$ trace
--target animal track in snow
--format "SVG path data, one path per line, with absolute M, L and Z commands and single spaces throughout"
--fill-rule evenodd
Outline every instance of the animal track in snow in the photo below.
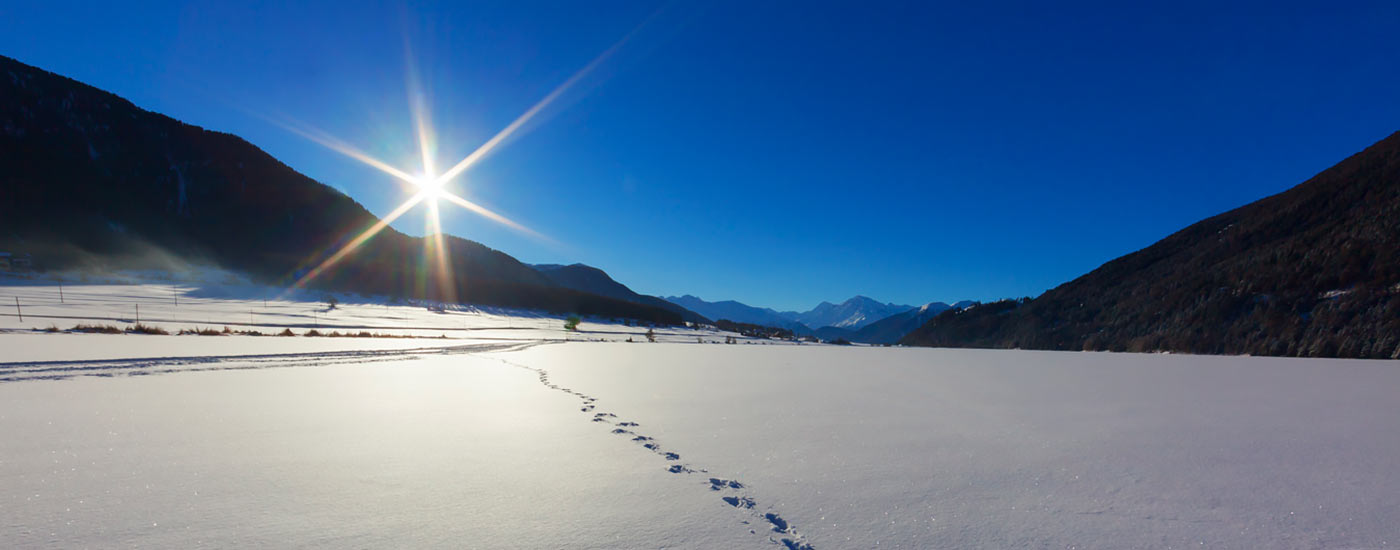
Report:
M 764 518 L 773 525 L 773 530 L 777 532 L 784 533 L 788 532 L 789 527 L 787 522 L 775 513 L 764 513 Z
M 725 488 L 738 489 L 744 488 L 743 484 L 737 481 L 717 478 L 710 478 L 709 481 L 711 490 L 718 491 Z
M 815 550 L 813 546 L 805 543 L 786 538 L 777 541 L 782 544 L 789 550 Z
M 769 541 L 788 550 L 815 550 L 787 521 L 774 511 L 760 512 L 756 501 L 751 496 L 730 494 L 720 498 L 727 505 L 748 514 L 751 519 L 764 521 L 772 526 L 772 532 L 786 536 L 782 538 L 767 537 Z M 542 385 L 550 389 L 563 392 L 580 398 L 580 412 L 593 413 L 590 422 L 612 424 L 618 415 L 608 412 L 593 412 L 597 398 L 550 382 L 548 371 L 498 358 L 502 363 L 519 368 L 536 372 Z M 668 461 L 677 461 L 682 457 L 677 453 L 663 450 L 660 444 L 652 437 L 637 433 L 627 428 L 640 427 L 640 423 L 632 421 L 621 421 L 614 424 L 613 434 L 631 436 L 631 440 Z M 706 484 L 712 492 L 746 490 L 746 485 L 736 480 L 711 477 Z M 687 475 L 708 472 L 704 469 L 697 469 L 685 464 L 672 464 L 667 467 L 669 473 Z M 740 520 L 741 525 L 750 525 L 750 520 Z M 750 529 L 750 533 L 758 534 L 754 530 Z

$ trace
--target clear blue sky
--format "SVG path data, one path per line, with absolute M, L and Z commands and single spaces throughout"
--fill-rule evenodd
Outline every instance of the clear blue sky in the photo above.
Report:
M 254 116 L 292 117 L 408 169 L 418 169 L 405 90 L 406 41 L 428 91 L 441 146 L 438 164 L 450 164 L 473 149 L 650 17 L 645 27 L 522 133 L 456 182 L 457 191 L 557 240 L 558 246 L 537 241 L 457 209 L 447 209 L 447 231 L 503 250 L 526 262 L 595 264 L 641 293 L 737 300 L 780 309 L 802 309 L 859 294 L 901 303 L 1034 295 L 1203 218 L 1285 189 L 1400 128 L 1400 3 L 1317 2 L 1306 8 L 1277 3 L 1107 2 L 1091 5 L 1045 2 L 977 7 L 968 2 L 676 2 L 669 4 L 601 2 L 504 2 L 459 6 L 407 3 L 331 2 L 287 8 L 282 2 L 114 3 L 0 2 L 0 53 L 114 92 L 141 106 L 204 127 L 238 134 L 305 174 L 341 189 L 381 216 L 405 197 L 391 179 Z M 414 213 L 395 226 L 422 235 L 422 217 Z

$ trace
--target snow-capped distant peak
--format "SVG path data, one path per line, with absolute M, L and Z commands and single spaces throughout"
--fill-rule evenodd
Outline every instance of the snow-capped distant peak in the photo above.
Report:
M 936 302 L 930 302 L 920 306 L 919 313 L 921 314 L 931 311 L 939 312 L 953 307 L 946 303 L 934 301 Z
M 865 296 L 857 295 L 839 304 L 824 302 L 809 312 L 798 314 L 797 319 L 809 327 L 832 327 L 858 329 L 886 317 L 914 309 L 913 306 L 890 304 L 883 303 Z

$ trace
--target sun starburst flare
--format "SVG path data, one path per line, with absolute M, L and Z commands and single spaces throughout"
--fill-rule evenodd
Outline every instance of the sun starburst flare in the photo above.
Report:
M 421 171 L 416 175 L 378 159 L 330 134 L 302 124 L 268 119 L 285 129 L 391 176 L 410 192 L 410 197 L 377 222 L 354 237 L 325 259 L 298 277 L 288 291 L 301 288 L 349 255 L 419 203 L 426 204 L 424 248 L 424 274 L 432 278 L 440 296 L 451 301 L 455 294 L 450 261 L 441 223 L 440 199 L 538 240 L 554 243 L 551 239 L 479 204 L 450 191 L 448 185 L 517 134 L 542 112 L 611 57 L 661 13 L 658 11 L 575 73 L 485 142 L 446 170 L 439 173 L 433 160 L 437 149 L 436 134 L 431 126 L 426 98 L 406 40 L 406 86 L 413 128 L 421 160 Z
M 436 174 L 432 155 L 436 145 L 423 98 L 415 79 L 410 79 L 410 104 L 422 165 L 422 175 L 416 176 L 374 157 L 334 136 L 304 125 L 274 120 L 276 124 L 298 135 L 391 176 L 412 190 L 412 195 L 383 218 L 359 234 L 314 267 L 308 270 L 293 283 L 292 289 L 301 288 L 339 262 L 419 203 L 427 204 L 425 231 L 425 259 L 437 264 L 430 267 L 440 291 L 451 292 L 451 267 L 443 236 L 439 203 L 441 199 L 538 240 L 554 242 L 547 237 L 481 205 L 448 190 L 447 185 L 489 153 L 600 63 L 616 49 L 619 43 L 570 78 L 498 133 L 444 173 Z
M 433 272 L 433 280 L 440 296 L 450 301 L 454 296 L 450 259 L 443 234 L 439 200 L 445 200 L 495 222 L 539 240 L 553 242 L 549 238 L 483 206 L 449 191 L 446 186 L 464 170 L 459 170 L 450 175 L 435 175 L 431 152 L 433 147 L 431 127 L 426 123 L 426 116 L 417 105 L 414 109 L 416 130 L 423 163 L 423 175 L 417 176 L 395 167 L 321 131 L 297 125 L 282 123 L 283 127 L 312 141 L 391 176 L 411 190 L 410 197 L 374 224 L 359 234 L 314 267 L 308 270 L 295 281 L 289 290 L 305 287 L 308 283 L 345 258 L 388 226 L 420 203 L 428 205 L 425 223 L 425 262 L 437 265 L 425 265 L 425 270 Z M 479 158 L 480 148 L 472 153 Z M 492 146 L 495 142 L 489 142 L 482 147 Z

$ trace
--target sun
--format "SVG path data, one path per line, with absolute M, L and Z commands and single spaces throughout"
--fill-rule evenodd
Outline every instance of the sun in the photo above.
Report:
M 551 239 L 459 195 L 447 189 L 446 185 L 456 179 L 527 125 L 529 121 L 611 56 L 652 20 L 650 18 L 594 59 L 456 164 L 444 171 L 439 171 L 433 157 L 437 144 L 422 90 L 418 89 L 418 79 L 410 69 L 409 102 L 423 170 L 415 175 L 375 158 L 339 139 L 314 128 L 278 120 L 272 121 L 290 131 L 385 173 L 411 189 L 412 193 L 404 202 L 299 277 L 287 290 L 303 288 L 320 274 L 337 263 L 420 203 L 428 210 L 425 219 L 425 245 L 429 246 L 441 272 L 439 277 L 448 281 L 450 264 L 443 241 L 439 201 L 445 201 L 543 242 L 558 244 Z
M 445 183 L 434 176 L 420 176 L 412 182 L 418 188 L 418 192 L 427 200 L 433 200 L 442 197 L 445 192 Z

